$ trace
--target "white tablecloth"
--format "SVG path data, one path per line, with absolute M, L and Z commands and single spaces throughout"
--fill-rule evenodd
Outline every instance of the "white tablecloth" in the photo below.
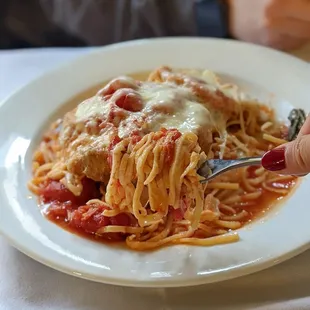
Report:
M 310 309 L 310 251 L 268 270 L 244 277 L 224 282 L 196 287 L 176 289 L 144 289 L 126 288 L 94 283 L 69 276 L 53 270 L 38 263 L 19 252 L 9 245 L 4 238 L 0 236 L 0 310 L 19 310 L 52 309 L 97 310 L 101 309 L 118 310 L 192 310 L 219 309 L 223 310 L 262 309 L 293 310 Z M 8 51 L 0 51 L 0 101 L 10 94 L 16 89 L 41 73 L 81 54 L 88 51 L 85 49 L 32 49 L 28 50 Z M 310 61 L 310 47 L 294 54 Z

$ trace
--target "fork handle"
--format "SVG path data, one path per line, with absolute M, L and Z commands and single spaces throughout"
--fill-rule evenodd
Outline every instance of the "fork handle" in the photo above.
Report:
M 232 169 L 237 168 L 239 168 L 249 166 L 254 166 L 261 165 L 261 163 L 262 157 L 244 157 L 246 158 L 242 158 L 235 160 L 230 160 L 235 163 L 232 163 L 233 167 Z
M 212 160 L 208 160 L 202 164 L 198 171 L 198 173 L 202 176 L 206 178 L 200 182 L 205 183 L 219 175 L 230 170 L 248 166 L 257 166 L 261 165 L 261 161 L 262 157 L 246 157 L 248 158 L 243 158 L 231 160 L 224 160 L 218 159 Z

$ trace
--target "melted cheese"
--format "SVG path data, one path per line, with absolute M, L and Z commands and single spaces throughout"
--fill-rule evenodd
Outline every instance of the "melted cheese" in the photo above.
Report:
M 179 87 L 172 84 L 146 84 L 142 87 L 141 92 L 142 97 L 146 103 L 143 111 L 145 114 L 150 116 L 150 122 L 148 122 L 148 126 L 151 131 L 156 131 L 163 127 L 167 129 L 177 128 L 182 133 L 191 131 L 192 132 L 196 133 L 199 128 L 209 126 L 214 126 L 212 118 L 210 113 L 206 107 L 196 101 L 195 97 L 189 89 L 183 87 Z
M 204 81 L 205 82 L 206 82 L 210 90 L 213 88 L 214 91 L 214 89 L 218 89 L 223 92 L 226 96 L 238 101 L 249 99 L 245 93 L 241 92 L 237 85 L 232 84 L 228 83 L 222 83 L 221 79 L 213 72 L 209 70 L 203 70 L 205 71 L 197 70 L 184 70 L 185 74 Z
M 83 121 L 90 120 L 96 116 L 99 115 L 103 115 L 107 113 L 108 113 L 109 109 L 110 108 L 108 103 L 104 101 L 101 97 L 96 95 L 82 102 L 78 107 L 75 114 L 77 122 L 81 122 Z
M 198 99 L 189 88 L 171 83 L 164 83 L 144 82 L 136 91 L 141 95 L 143 102 L 143 107 L 141 111 L 137 112 L 129 112 L 125 118 L 120 123 L 118 129 L 118 133 L 121 138 L 128 136 L 133 131 L 137 129 L 136 121 L 143 125 L 143 130 L 150 131 L 157 131 L 163 128 L 169 129 L 176 128 L 182 133 L 189 132 L 197 133 L 201 129 L 206 130 L 217 129 L 221 135 L 226 127 L 226 121 L 221 112 L 208 109 L 208 104 L 204 105 L 198 101 Z M 108 113 L 111 105 L 110 101 L 105 101 L 97 95 L 86 100 L 79 105 L 75 114 L 77 122 L 89 121 L 99 115 L 104 115 Z M 212 91 L 221 88 L 217 77 L 210 71 L 198 72 L 189 70 L 188 75 L 201 79 L 208 83 L 204 86 Z M 226 86 L 226 94 L 231 95 L 231 90 Z

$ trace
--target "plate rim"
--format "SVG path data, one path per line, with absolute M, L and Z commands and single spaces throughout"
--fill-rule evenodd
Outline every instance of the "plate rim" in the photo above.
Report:
M 232 44 L 242 45 L 266 51 L 276 54 L 283 58 L 283 56 L 296 62 L 299 62 L 310 66 L 309 62 L 294 55 L 268 47 L 249 42 L 234 40 L 236 39 L 223 38 L 201 37 L 195 37 L 183 36 L 177 37 L 174 36 L 170 37 L 164 37 L 148 38 L 132 40 L 110 44 L 104 46 L 100 46 L 90 47 L 88 52 L 64 63 L 58 64 L 28 81 L 26 84 L 20 86 L 1 100 L 0 103 L 0 108 L 12 97 L 26 88 L 31 84 L 34 83 L 44 77 L 48 76 L 61 69 L 72 66 L 75 62 L 76 63 L 93 55 L 99 54 L 102 52 L 120 48 L 125 47 L 148 44 L 153 42 L 168 41 L 190 41 L 194 42 L 197 41 L 222 42 L 226 42 Z
M 159 280 L 152 278 L 152 280 L 139 280 L 135 281 L 131 280 L 119 280 L 112 277 L 107 277 L 103 278 L 95 277 L 90 274 L 86 273 L 81 274 L 76 272 L 72 269 L 61 267 L 61 264 L 51 261 L 45 260 L 40 256 L 36 256 L 34 252 L 29 251 L 20 243 L 16 242 L 8 235 L 7 235 L 0 230 L 0 236 L 4 236 L 9 245 L 10 245 L 28 257 L 48 267 L 57 271 L 74 277 L 98 283 L 118 286 L 142 288 L 174 288 L 191 287 L 206 284 L 210 284 L 235 279 L 262 271 L 270 268 L 289 260 L 310 249 L 310 244 L 301 246 L 291 251 L 286 253 L 281 256 L 277 256 L 277 260 L 270 259 L 262 260 L 259 263 L 251 264 L 242 268 L 237 268 L 229 271 L 229 273 L 224 272 L 216 277 L 208 277 L 208 278 L 200 276 L 187 279 L 185 283 L 177 279 L 175 280 Z
M 268 268 L 297 255 L 310 247 L 310 244 L 300 246 L 280 256 L 277 256 L 275 260 L 269 257 L 250 265 L 241 268 L 237 268 L 223 273 L 216 276 L 197 276 L 191 279 L 187 279 L 185 283 L 181 283 L 177 277 L 173 280 L 169 279 L 161 280 L 154 278 L 150 280 L 142 280 L 130 281 L 106 276 L 103 278 L 94 278 L 91 274 L 83 273 L 83 275 L 76 274 L 74 270 L 70 270 L 63 267 L 60 262 L 50 261 L 43 259 L 43 257 L 32 251 L 27 246 L 22 244 L 21 240 L 15 240 L 0 227 L 0 234 L 6 238 L 12 246 L 33 259 L 56 270 L 88 280 L 104 283 L 137 287 L 176 287 L 189 286 L 215 282 L 231 279 Z M 144 39 L 119 43 L 94 49 L 83 55 L 77 57 L 64 64 L 57 65 L 52 69 L 45 72 L 34 79 L 30 80 L 27 84 L 23 85 L 0 102 L 0 112 L 10 101 L 10 100 L 37 81 L 52 75 L 56 72 L 71 67 L 76 63 L 78 63 L 83 59 L 89 58 L 96 54 L 115 49 L 121 49 L 122 47 L 142 45 L 148 44 L 157 41 L 203 41 L 226 42 L 239 45 L 251 46 L 263 50 L 284 56 L 296 62 L 309 65 L 306 61 L 300 59 L 294 56 L 271 49 L 253 44 L 231 40 L 202 38 L 179 37 L 177 38 L 166 38 Z

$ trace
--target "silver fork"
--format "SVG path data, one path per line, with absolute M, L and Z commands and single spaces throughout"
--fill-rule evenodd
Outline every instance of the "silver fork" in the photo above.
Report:
M 205 183 L 219 175 L 230 170 L 242 167 L 249 166 L 260 166 L 262 157 L 250 157 L 246 158 L 242 158 L 233 160 L 228 160 L 216 159 L 208 160 L 203 163 L 198 170 L 197 173 L 206 179 L 201 180 L 201 183 Z M 288 137 L 288 141 L 294 140 L 297 136 L 300 130 L 306 119 L 306 114 L 304 110 L 300 109 L 293 109 L 290 114 L 288 118 L 290 122 Z
M 249 157 L 247 158 L 243 158 L 231 160 L 216 159 L 208 160 L 203 163 L 198 170 L 197 173 L 206 179 L 201 180 L 201 183 L 205 183 L 209 181 L 219 175 L 233 169 L 249 166 L 260 166 L 262 157 Z

